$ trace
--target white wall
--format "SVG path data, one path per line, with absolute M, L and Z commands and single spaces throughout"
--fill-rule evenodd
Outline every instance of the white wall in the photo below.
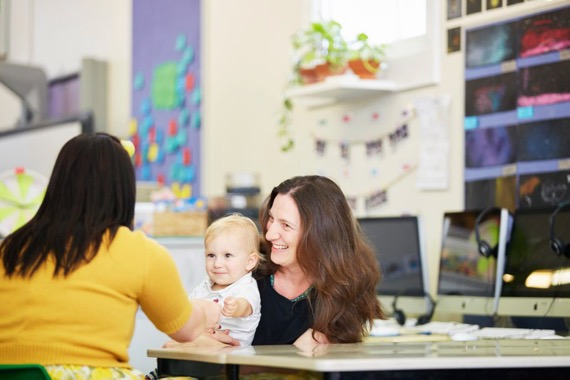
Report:
M 123 136 L 127 134 L 130 117 L 131 49 L 131 1 L 97 0 L 10 0 L 10 26 L 8 59 L 13 62 L 43 66 L 49 78 L 79 72 L 82 58 L 92 58 L 105 61 L 109 64 L 107 88 L 108 92 L 107 105 L 110 130 Z M 19 109 L 4 104 L 12 102 L 5 89 L 0 88 L 0 128 L 13 124 L 19 116 Z
M 380 215 L 392 215 L 407 212 L 420 214 L 425 222 L 432 289 L 435 293 L 442 215 L 443 211 L 461 209 L 463 204 L 463 110 L 464 94 L 463 71 L 464 59 L 463 52 L 446 54 L 446 32 L 449 27 L 472 27 L 566 4 L 569 0 L 537 0 L 456 20 L 446 21 L 445 0 L 440 0 L 441 10 L 441 81 L 438 85 L 372 98 L 356 103 L 311 110 L 296 105 L 294 116 L 294 131 L 298 145 L 292 153 L 281 153 L 276 122 L 289 70 L 290 36 L 308 21 L 309 0 L 243 0 L 237 1 L 205 0 L 203 9 L 204 45 L 203 58 L 204 77 L 203 160 L 204 180 L 203 193 L 209 197 L 225 193 L 225 174 L 237 171 L 259 172 L 263 194 L 267 194 L 273 186 L 293 175 L 313 173 L 324 164 L 315 156 L 313 146 L 315 127 L 321 118 L 335 119 L 347 111 L 366 112 L 377 109 L 381 112 L 383 131 L 389 131 L 395 126 L 402 108 L 420 96 L 438 94 L 451 94 L 449 125 L 451 146 L 450 185 L 447 191 L 421 192 L 416 189 L 416 175 L 412 174 L 389 189 L 389 203 L 375 212 Z M 109 63 L 109 129 L 120 136 L 126 136 L 130 110 L 131 54 L 131 2 L 111 0 L 19 0 L 12 2 L 12 23 L 10 37 L 10 60 L 44 65 L 50 77 L 76 71 L 83 55 L 105 60 Z M 377 184 L 341 177 L 336 178 L 347 192 L 382 186 L 390 179 L 390 170 L 402 164 L 401 160 L 414 160 L 419 140 L 412 129 L 412 137 L 402 145 L 402 155 L 386 157 L 386 177 L 379 176 Z M 14 114 L 13 106 L 3 101 L 0 91 L 0 126 L 3 115 Z

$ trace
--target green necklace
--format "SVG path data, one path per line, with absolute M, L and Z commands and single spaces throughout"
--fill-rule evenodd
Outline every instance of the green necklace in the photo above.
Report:
M 306 298 L 313 288 L 313 285 L 311 285 L 305 292 L 298 296 L 293 299 L 289 300 L 292 302 L 295 302 Z M 270 283 L 273 288 L 274 288 L 274 276 L 272 273 L 270 276 Z

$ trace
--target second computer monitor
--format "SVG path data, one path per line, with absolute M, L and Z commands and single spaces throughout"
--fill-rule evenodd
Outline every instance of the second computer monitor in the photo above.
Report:
M 495 208 L 486 210 L 475 210 L 444 213 L 438 284 L 437 312 L 444 314 L 493 315 L 497 310 L 500 293 L 501 278 L 510 220 L 509 212 L 505 209 Z M 481 251 L 481 246 L 486 246 L 486 250 Z
M 423 237 L 420 219 L 416 216 L 403 216 L 399 217 L 387 217 L 359 218 L 358 221 L 365 235 L 374 247 L 382 272 L 382 280 L 377 286 L 377 293 L 385 310 L 391 310 L 394 298 L 398 296 L 397 307 L 409 314 L 424 314 L 426 310 L 426 294 L 429 290 L 427 269 Z
M 556 254 L 552 248 L 552 237 L 565 245 L 570 243 L 570 207 L 566 207 L 557 211 L 551 227 L 550 221 L 554 209 L 522 209 L 515 211 L 512 236 L 507 248 L 506 263 L 498 314 L 506 316 L 551 317 L 570 317 L 570 258 L 563 254 Z

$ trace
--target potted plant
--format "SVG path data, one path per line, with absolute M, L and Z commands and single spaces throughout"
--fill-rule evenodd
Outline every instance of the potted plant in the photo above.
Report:
M 323 80 L 330 75 L 337 75 L 342 74 L 346 71 L 348 58 L 348 44 L 341 35 L 342 26 L 334 20 L 319 22 L 313 22 L 308 29 L 302 30 L 297 33 L 293 36 L 293 48 L 295 53 L 294 64 L 294 72 L 298 75 L 299 83 L 306 84 Z
M 380 69 L 382 61 L 385 59 L 385 46 L 383 45 L 370 43 L 368 37 L 365 33 L 360 33 L 351 47 L 350 52 L 350 57 L 348 64 L 353 73 L 363 79 L 375 79 L 377 74 Z

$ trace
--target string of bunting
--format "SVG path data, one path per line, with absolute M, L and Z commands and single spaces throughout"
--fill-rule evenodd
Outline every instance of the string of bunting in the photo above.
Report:
M 408 123 L 415 117 L 415 111 L 411 108 L 402 111 L 401 119 L 398 123 L 395 129 L 391 132 L 382 134 L 378 136 L 366 139 L 342 140 L 318 137 L 313 134 L 313 137 L 315 141 L 315 150 L 317 154 L 321 156 L 325 153 L 326 149 L 329 144 L 337 145 L 340 149 L 340 154 L 343 159 L 350 159 L 350 146 L 365 144 L 366 156 L 369 157 L 379 155 L 383 152 L 384 141 L 387 137 L 391 146 L 395 146 L 403 140 L 409 137 Z M 351 118 L 345 115 L 342 119 L 346 122 Z
M 388 189 L 395 184 L 417 169 L 417 164 L 409 165 L 403 165 L 403 170 L 401 174 L 385 185 L 381 188 L 373 191 L 366 194 L 356 195 L 352 194 L 352 195 L 346 197 L 347 200 L 350 206 L 353 210 L 357 210 L 357 202 L 358 198 L 364 198 L 364 206 L 366 211 L 373 209 L 382 205 L 383 204 L 388 202 Z

